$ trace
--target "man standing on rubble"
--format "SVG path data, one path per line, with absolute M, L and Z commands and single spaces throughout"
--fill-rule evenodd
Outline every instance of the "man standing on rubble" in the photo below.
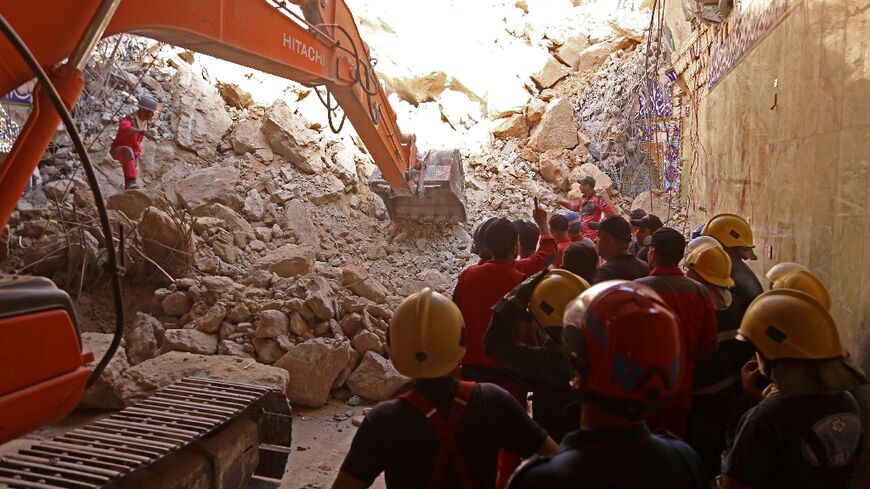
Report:
M 140 188 L 137 171 L 137 164 L 136 159 L 141 155 L 141 143 L 143 136 L 154 139 L 149 132 L 149 122 L 153 119 L 159 105 L 155 98 L 147 95 L 139 98 L 137 110 L 120 121 L 117 134 L 111 145 L 110 152 L 113 159 L 120 162 L 124 176 L 125 190 Z
M 588 238 L 594 241 L 597 237 L 597 232 L 588 225 L 592 222 L 598 222 L 614 213 L 613 207 L 607 199 L 595 193 L 596 180 L 591 176 L 587 176 L 579 181 L 582 198 L 578 202 L 558 201 L 559 205 L 571 211 L 578 212 L 582 214 L 582 219 L 583 235 Z

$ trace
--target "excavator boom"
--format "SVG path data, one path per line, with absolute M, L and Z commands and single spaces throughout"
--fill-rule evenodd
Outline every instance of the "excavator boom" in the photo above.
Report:
M 360 35 L 352 14 L 343 0 L 154 0 L 147 2 L 121 1 L 103 35 L 134 33 L 313 86 L 322 85 L 333 95 L 356 130 L 379 169 L 378 177 L 390 186 L 374 185 L 375 190 L 383 197 L 393 217 L 435 216 L 448 219 L 465 219 L 465 212 L 461 194 L 445 200 L 441 197 L 433 200 L 449 204 L 427 210 L 425 189 L 433 193 L 461 187 L 461 162 L 451 160 L 448 169 L 428 171 L 419 164 L 413 136 L 404 136 L 396 123 L 396 116 L 374 71 L 367 47 Z M 70 55 L 101 5 L 101 0 L 32 0 L 25 2 L 2 0 L 0 12 L 14 27 L 47 72 Z M 6 39 L 0 39 L 0 93 L 7 93 L 34 76 Z M 6 222 L 19 193 L 5 178 L 6 169 L 0 169 L 0 184 L 4 189 L 0 210 L 0 222 Z M 30 148 L 27 154 L 10 159 L 15 165 L 35 166 L 44 149 Z M 392 206 L 392 197 L 407 199 L 413 196 L 420 202 L 417 206 Z M 396 208 L 415 210 L 418 214 L 394 212 Z M 427 176 L 441 178 L 425 181 Z

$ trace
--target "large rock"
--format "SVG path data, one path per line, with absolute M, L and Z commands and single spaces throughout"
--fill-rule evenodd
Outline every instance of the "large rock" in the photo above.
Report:
M 165 333 L 162 323 L 157 319 L 150 315 L 137 311 L 134 321 L 129 327 L 125 328 L 124 336 L 125 340 L 127 357 L 131 365 L 135 365 L 152 358 L 156 356 Z
M 169 293 L 161 302 L 161 307 L 166 314 L 173 316 L 181 316 L 189 312 L 192 307 L 192 302 L 188 295 L 180 291 Z
M 508 79 L 501 83 L 492 84 L 486 94 L 487 112 L 491 119 L 496 119 L 508 116 L 515 113 L 522 113 L 523 109 L 530 99 L 531 95 L 523 86 L 523 81 L 516 79 Z
M 342 270 L 342 285 L 349 288 L 355 294 L 378 303 L 384 303 L 388 294 L 386 287 L 373 277 L 363 268 L 355 265 L 347 265 Z
M 545 180 L 559 190 L 564 191 L 568 190 L 569 184 L 568 179 L 569 171 L 567 162 L 557 155 L 546 152 L 540 155 L 538 164 L 540 173 Z
M 124 348 L 120 347 L 94 384 L 86 390 L 84 395 L 79 404 L 79 408 L 96 409 L 118 409 L 123 407 L 123 403 L 114 390 L 123 374 L 130 366 Z M 82 344 L 82 351 L 94 353 L 95 361 L 85 366 L 92 371 L 108 350 L 113 338 L 112 334 L 93 333 L 85 332 L 81 334 Z
M 227 314 L 227 310 L 224 304 L 218 303 L 207 310 L 203 315 L 196 318 L 193 324 L 196 329 L 205 333 L 212 334 L 217 333 Z
M 324 405 L 328 399 L 330 389 L 336 379 L 348 363 L 351 353 L 351 347 L 347 341 L 324 338 L 317 338 L 292 346 L 284 356 L 275 363 L 275 367 L 281 367 L 289 372 L 289 380 L 286 392 L 289 400 L 293 403 L 311 407 L 319 407 Z
M 540 71 L 533 75 L 532 74 L 532 79 L 537 86 L 541 90 L 552 87 L 559 81 L 568 76 L 569 73 L 559 61 L 551 56 L 547 60 L 547 61 Z
M 525 115 L 521 113 L 519 114 L 514 114 L 503 120 L 501 124 L 492 131 L 493 137 L 500 139 L 508 139 L 512 138 L 519 139 L 523 139 L 529 136 L 529 127 Z
M 259 385 L 283 391 L 287 389 L 288 375 L 285 370 L 257 363 L 250 359 L 231 356 L 208 356 L 177 352 L 170 352 L 127 369 L 115 388 L 115 392 L 121 399 L 125 406 L 130 406 L 152 395 L 159 389 L 187 377 L 196 376 Z
M 166 213 L 155 207 L 149 207 L 145 211 L 139 227 L 139 232 L 143 242 L 143 252 L 169 274 L 174 277 L 184 276 L 191 265 L 194 252 L 194 246 L 190 229 L 181 219 L 174 219 Z
M 294 198 L 284 205 L 284 224 L 283 228 L 285 237 L 288 235 L 295 237 L 297 244 L 310 246 L 315 248 L 319 248 L 321 243 L 319 234 L 310 217 L 310 213 L 303 202 Z
M 588 47 L 578 53 L 575 58 L 571 59 L 573 68 L 582 72 L 591 72 L 596 71 L 612 52 L 617 48 L 618 44 L 612 41 L 604 41 Z
M 292 277 L 309 273 L 313 268 L 315 260 L 315 252 L 310 246 L 299 246 L 291 244 L 287 244 L 272 251 L 260 259 L 257 263 L 257 268 L 267 270 L 276 274 L 281 277 Z
M 217 353 L 218 338 L 216 334 L 208 334 L 195 329 L 170 329 L 165 331 L 163 344 L 161 348 L 162 353 L 174 351 L 213 355 Z
M 276 338 L 254 338 L 252 341 L 258 360 L 263 363 L 272 364 L 284 356 L 286 349 L 282 348 Z
M 643 192 L 642 192 L 635 197 L 631 205 L 631 209 L 639 208 L 644 210 L 649 214 L 654 214 L 663 217 L 667 216 L 669 207 L 667 194 L 657 195 L 648 190 Z
M 274 158 L 274 154 L 265 136 L 261 130 L 260 122 L 253 120 L 248 119 L 239 122 L 231 133 L 229 138 L 235 154 L 241 156 L 247 153 L 252 153 L 261 161 L 265 163 L 271 163 Z
M 391 399 L 400 388 L 409 383 L 411 379 L 400 374 L 389 360 L 371 351 L 367 351 L 359 365 L 350 376 L 347 381 L 348 388 L 355 394 L 363 398 L 374 401 L 382 401 Z
M 215 88 L 208 83 L 198 74 L 189 69 L 180 66 L 173 80 L 174 85 L 172 107 L 179 110 L 170 111 L 172 128 L 178 143 L 181 147 L 195 152 L 200 156 L 207 159 L 214 158 L 217 154 L 217 145 L 232 124 L 232 119 L 226 109 L 224 102 Z
M 274 153 L 281 155 L 302 171 L 311 174 L 323 171 L 324 165 L 320 157 L 319 136 L 317 132 L 309 128 L 302 117 L 294 113 L 284 101 L 279 99 L 269 110 L 263 122 L 262 130 Z
M 197 217 L 211 217 L 221 219 L 226 225 L 226 229 L 232 233 L 235 245 L 242 248 L 246 246 L 249 241 L 255 239 L 255 235 L 252 227 L 249 222 L 232 209 L 220 203 L 214 203 L 197 207 L 192 210 L 192 214 Z
M 243 206 L 243 212 L 246 218 L 252 221 L 261 221 L 265 212 L 265 202 L 264 200 L 256 189 L 250 189 L 247 194 Z
M 364 353 L 368 351 L 372 351 L 379 354 L 382 353 L 383 346 L 378 335 L 368 330 L 360 330 L 353 338 L 351 342 L 354 349 L 360 353 Z
M 561 62 L 575 70 L 579 67 L 581 59 L 580 53 L 589 46 L 589 41 L 587 36 L 577 36 L 569 39 L 556 50 L 555 57 Z
M 284 312 L 277 310 L 264 310 L 259 313 L 258 319 L 256 322 L 256 329 L 254 335 L 255 338 L 275 338 L 282 335 L 287 335 L 289 331 L 290 322 L 287 316 Z
M 572 149 L 579 143 L 578 130 L 578 125 L 574 117 L 574 111 L 571 102 L 566 98 L 551 100 L 541 120 L 532 132 L 529 144 L 532 148 L 541 151 L 564 149 Z
M 228 105 L 241 109 L 248 107 L 254 103 L 253 99 L 250 93 L 235 84 L 223 83 L 218 83 L 217 87 L 221 96 Z
M 239 171 L 233 167 L 209 167 L 194 172 L 182 180 L 176 187 L 176 194 L 179 202 L 189 210 L 206 204 L 219 203 L 234 208 L 239 208 L 240 199 L 233 189 L 239 178 Z
M 154 200 L 146 191 L 139 189 L 132 189 L 114 194 L 106 198 L 106 208 L 111 209 L 122 211 L 129 219 L 138 220 L 146 209 L 154 204 Z

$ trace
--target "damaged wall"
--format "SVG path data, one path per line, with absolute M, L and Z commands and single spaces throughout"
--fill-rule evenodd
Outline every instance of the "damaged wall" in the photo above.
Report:
M 718 212 L 736 212 L 747 217 L 753 228 L 759 260 L 751 265 L 760 276 L 779 261 L 795 261 L 808 265 L 828 285 L 834 299 L 833 313 L 848 348 L 865 371 L 870 371 L 870 245 L 870 140 L 870 45 L 870 9 L 861 1 L 818 0 L 802 2 L 770 2 L 771 6 L 791 4 L 781 20 L 708 94 L 705 86 L 698 110 L 699 157 L 689 195 L 692 221 L 699 224 Z M 686 22 L 680 16 L 669 16 L 668 23 Z

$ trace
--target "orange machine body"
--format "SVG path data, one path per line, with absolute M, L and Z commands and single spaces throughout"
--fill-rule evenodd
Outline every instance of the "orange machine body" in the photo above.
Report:
M 56 288 L 50 280 L 39 277 L 8 276 L 0 276 L 0 443 L 28 432 L 47 423 L 60 420 L 74 409 L 83 394 L 90 371 L 82 365 L 94 360 L 91 355 L 82 355 L 80 338 L 71 303 L 67 294 Z

